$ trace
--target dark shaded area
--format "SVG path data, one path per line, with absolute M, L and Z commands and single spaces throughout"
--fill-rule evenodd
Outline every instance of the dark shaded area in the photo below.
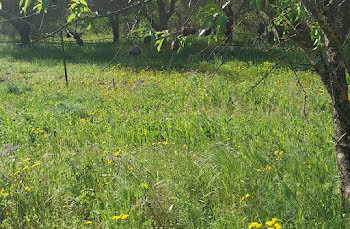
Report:
M 226 44 L 222 46 L 213 45 L 208 47 L 207 42 L 199 42 L 191 46 L 187 46 L 180 54 L 171 50 L 171 43 L 169 42 L 164 45 L 160 53 L 157 52 L 155 47 L 150 44 L 144 44 L 140 45 L 141 55 L 137 57 L 127 54 L 134 44 L 130 42 L 116 45 L 111 43 L 95 44 L 87 44 L 83 46 L 78 46 L 71 42 L 66 42 L 65 50 L 68 63 L 86 63 L 95 64 L 103 66 L 111 61 L 119 49 L 121 50 L 114 62 L 122 65 L 128 67 L 140 69 L 147 67 L 154 70 L 175 69 L 179 70 L 183 69 L 186 70 L 198 68 L 203 62 L 208 61 L 219 60 L 221 64 L 230 61 L 240 61 L 247 62 L 248 65 L 266 62 L 276 62 L 283 56 L 283 52 L 278 48 L 270 49 L 265 52 L 255 47 L 244 45 L 238 45 Z M 27 61 L 30 62 L 34 60 L 53 60 L 47 64 L 57 65 L 62 59 L 62 53 L 60 44 L 38 43 L 28 47 L 18 46 L 1 46 L 0 57 L 10 56 L 17 60 Z M 295 49 L 289 52 L 290 58 L 295 64 L 297 68 L 299 63 L 307 63 L 307 61 L 300 51 Z M 301 65 L 304 70 L 308 65 Z M 288 65 L 284 61 L 281 65 Z

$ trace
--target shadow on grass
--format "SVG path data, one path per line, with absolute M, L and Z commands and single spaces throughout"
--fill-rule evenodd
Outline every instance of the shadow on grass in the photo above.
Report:
M 181 70 L 196 69 L 203 70 L 208 69 L 207 63 L 216 60 L 220 62 L 235 61 L 239 61 L 257 64 L 267 61 L 274 62 L 279 60 L 283 54 L 280 49 L 272 49 L 267 52 L 264 52 L 252 47 L 227 45 L 223 46 L 208 46 L 205 42 L 199 42 L 191 46 L 187 47 L 179 54 L 170 50 L 170 44 L 165 44 L 162 51 L 159 53 L 149 44 L 140 46 L 142 54 L 137 57 L 129 55 L 128 50 L 133 44 L 127 43 L 116 45 L 110 43 L 96 44 L 89 44 L 81 47 L 76 45 L 66 44 L 65 48 L 66 52 L 67 61 L 76 64 L 93 63 L 102 67 L 111 61 L 120 48 L 119 55 L 115 58 L 114 63 L 118 63 L 124 66 L 136 69 L 141 69 L 147 66 L 151 69 L 155 70 L 174 69 Z M 30 47 L 16 46 L 4 46 L 0 47 L 0 58 L 5 58 L 9 56 L 18 61 L 44 61 L 49 65 L 55 65 L 62 60 L 62 52 L 61 48 L 58 44 L 54 45 L 44 44 L 36 44 Z

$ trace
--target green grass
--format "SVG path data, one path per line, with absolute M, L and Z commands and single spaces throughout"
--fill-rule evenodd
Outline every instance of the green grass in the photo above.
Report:
M 175 55 L 170 69 L 168 52 L 143 54 L 136 63 L 127 55 L 119 56 L 115 65 L 103 72 L 99 71 L 113 56 L 115 47 L 106 46 L 67 47 L 68 56 L 69 87 L 65 86 L 59 47 L 34 47 L 28 48 L 0 47 L 0 148 L 0 201 L 0 228 L 226 228 L 247 228 L 250 223 L 255 221 L 263 224 L 274 217 L 281 219 L 283 228 L 343 228 L 341 198 L 333 148 L 331 110 L 330 101 L 317 76 L 308 70 L 298 72 L 308 94 L 307 109 L 308 124 L 303 113 L 303 94 L 287 64 L 277 69 L 250 94 L 245 93 L 277 60 L 269 55 L 260 55 L 257 62 L 250 61 L 251 57 L 242 56 L 239 49 L 226 50 L 224 63 L 218 71 L 214 71 L 217 60 L 201 61 L 202 55 L 190 57 L 196 50 L 195 46 L 179 56 Z M 122 214 L 130 215 L 124 219 L 112 219 Z

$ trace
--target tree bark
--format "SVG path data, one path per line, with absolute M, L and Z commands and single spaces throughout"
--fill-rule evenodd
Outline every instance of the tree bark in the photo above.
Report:
M 113 35 L 113 39 L 114 43 L 117 43 L 119 39 L 120 35 L 120 25 L 119 14 L 114 14 L 116 15 L 111 15 L 109 18 L 112 28 Z

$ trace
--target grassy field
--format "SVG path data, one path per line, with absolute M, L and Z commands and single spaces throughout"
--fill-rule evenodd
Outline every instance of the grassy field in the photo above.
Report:
M 258 59 L 239 55 L 243 51 L 238 49 L 226 49 L 223 55 L 226 59 L 223 65 L 215 71 L 221 60 L 217 58 L 202 62 L 202 55 L 209 55 L 210 51 L 191 57 L 195 50 L 187 50 L 180 56 L 174 55 L 170 65 L 171 54 L 166 51 L 160 54 L 147 52 L 147 47 L 142 47 L 143 55 L 136 60 L 126 54 L 119 57 L 113 65 L 102 72 L 101 68 L 112 58 L 116 49 L 112 46 L 68 47 L 68 63 L 69 87 L 65 87 L 60 47 L 0 47 L 0 228 L 243 228 L 260 224 L 264 227 L 279 228 L 342 228 L 342 208 L 333 145 L 330 101 L 318 77 L 310 71 L 297 71 L 308 95 L 305 118 L 303 112 L 304 95 L 288 65 L 284 63 L 250 93 L 245 93 L 277 61 L 268 54 L 259 54 Z

